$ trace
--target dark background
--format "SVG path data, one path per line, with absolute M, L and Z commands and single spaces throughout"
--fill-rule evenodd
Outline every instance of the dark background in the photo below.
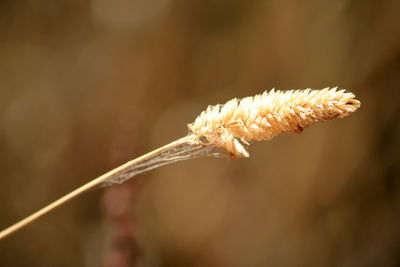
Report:
M 281 90 L 340 86 L 354 92 L 363 104 L 359 111 L 344 120 L 337 120 L 312 126 L 300 135 L 279 136 L 271 141 L 251 145 L 251 158 L 242 160 L 214 159 L 197 159 L 166 166 L 137 177 L 124 185 L 90 191 L 0 243 L 0 266 L 202 266 L 221 267 L 285 266 L 400 267 L 400 118 L 400 0 L 344 0 L 196 0 L 91 0 L 0 0 L 0 228 L 4 228 L 113 167 L 186 134 L 186 126 L 209 104 L 223 103 L 231 98 L 252 95 L 274 87 Z

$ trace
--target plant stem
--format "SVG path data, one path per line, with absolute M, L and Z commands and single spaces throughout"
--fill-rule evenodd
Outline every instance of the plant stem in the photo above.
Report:
M 122 172 L 127 169 L 139 164 L 146 162 L 147 160 L 164 152 L 171 149 L 183 144 L 188 143 L 189 137 L 184 137 L 152 151 L 146 154 L 132 160 L 94 179 L 62 197 L 39 210 L 35 212 L 29 216 L 14 224 L 0 232 L 0 240 L 23 228 L 27 226 L 41 217 L 65 203 L 73 199 L 83 193 L 110 179 L 114 176 Z

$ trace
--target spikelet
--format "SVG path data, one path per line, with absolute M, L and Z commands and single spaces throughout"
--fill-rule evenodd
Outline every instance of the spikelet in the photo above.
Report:
M 194 122 L 188 125 L 189 130 L 200 140 L 206 139 L 206 142 L 200 141 L 205 145 L 211 145 L 226 149 L 230 154 L 232 158 L 249 157 L 249 154 L 244 146 L 253 141 L 268 140 L 279 134 L 288 133 L 301 133 L 303 129 L 316 122 L 329 120 L 337 118 L 342 118 L 357 110 L 360 106 L 360 102 L 354 99 L 355 95 L 344 90 L 337 91 L 337 88 L 331 89 L 328 88 L 320 90 L 313 90 L 309 89 L 283 92 L 274 90 L 252 97 L 248 97 L 241 99 L 233 99 L 222 105 L 210 106 L 198 116 Z

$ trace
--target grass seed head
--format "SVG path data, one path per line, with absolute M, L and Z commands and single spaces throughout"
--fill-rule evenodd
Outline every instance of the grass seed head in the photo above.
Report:
M 210 106 L 197 117 L 194 122 L 188 125 L 189 130 L 200 140 L 205 138 L 208 141 L 204 145 L 211 145 L 223 148 L 227 150 L 233 158 L 250 157 L 245 146 L 254 141 L 269 140 L 278 134 L 289 133 L 301 133 L 303 129 L 316 122 L 346 117 L 360 107 L 360 102 L 354 99 L 355 95 L 344 90 L 337 90 L 337 88 L 327 89 L 315 90 L 308 89 L 304 90 L 286 91 L 285 92 L 272 90 L 252 97 L 246 97 L 242 99 L 232 99 L 223 105 L 219 104 L 214 106 Z

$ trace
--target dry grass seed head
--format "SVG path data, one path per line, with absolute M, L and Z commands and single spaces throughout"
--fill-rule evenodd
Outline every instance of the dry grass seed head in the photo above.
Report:
M 222 105 L 210 106 L 198 116 L 194 122 L 188 125 L 189 130 L 199 138 L 204 138 L 208 141 L 206 145 L 211 145 L 224 148 L 228 151 L 233 158 L 248 157 L 249 155 L 245 147 L 252 141 L 268 140 L 279 134 L 288 133 L 300 133 L 303 129 L 316 122 L 346 117 L 359 108 L 360 102 L 354 98 L 354 94 L 341 90 L 325 88 L 321 90 L 310 90 L 312 89 L 289 91 L 284 92 L 272 90 L 252 97 L 246 97 L 242 99 L 233 99 Z

